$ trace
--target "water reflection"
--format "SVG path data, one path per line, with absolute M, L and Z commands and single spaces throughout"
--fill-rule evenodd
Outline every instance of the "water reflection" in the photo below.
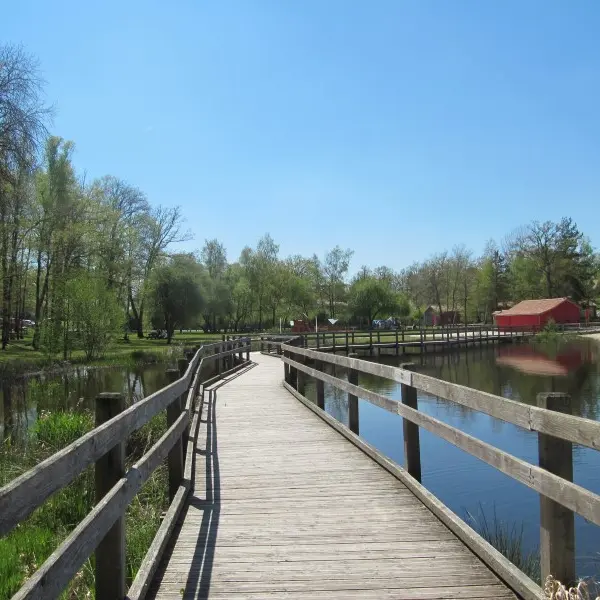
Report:
M 162 364 L 127 368 L 116 367 L 106 368 L 79 367 L 52 374 L 37 374 L 32 376 L 16 378 L 0 382 L 0 442 L 11 435 L 15 440 L 23 439 L 26 432 L 42 411 L 94 409 L 94 398 L 101 392 L 119 392 L 124 394 L 130 404 L 136 402 L 163 387 L 168 383 L 166 376 L 166 365 Z

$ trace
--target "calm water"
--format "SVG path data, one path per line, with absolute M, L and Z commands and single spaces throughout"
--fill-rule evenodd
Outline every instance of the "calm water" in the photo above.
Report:
M 420 372 L 534 405 L 537 393 L 547 391 L 566 391 L 574 398 L 575 414 L 596 420 L 600 420 L 600 343 L 583 339 L 557 347 L 539 345 L 510 345 L 492 346 L 449 354 L 430 355 L 422 360 L 418 357 L 411 357 Z M 539 497 L 537 493 L 430 433 L 420 429 L 423 484 L 463 519 L 468 520 L 470 514 L 480 521 L 482 513 L 493 521 L 494 510 L 499 519 L 523 529 L 527 548 L 535 549 L 539 542 Z M 470 409 L 419 393 L 419 408 L 426 413 L 533 464 L 537 464 L 537 435 Z M 404 462 L 403 449 L 402 418 L 363 401 L 359 401 L 360 435 L 399 464 Z M 576 516 L 577 574 L 584 576 L 600 574 L 600 547 L 599 528 Z M 575 445 L 574 450 L 574 481 L 596 493 L 600 493 L 600 452 Z M 325 384 L 326 410 L 343 423 L 348 424 L 346 394 Z M 401 397 L 399 384 L 369 375 L 359 374 L 359 385 L 396 399 Z M 394 356 L 378 359 L 384 362 L 397 365 L 408 360 Z M 314 399 L 314 384 L 307 383 L 307 395 Z M 338 368 L 337 377 L 345 377 L 345 372 Z
M 79 367 L 56 373 L 14 378 L 0 382 L 0 442 L 10 434 L 15 440 L 22 439 L 26 431 L 35 421 L 42 411 L 57 411 L 89 409 L 94 410 L 94 399 L 100 392 L 121 392 L 133 403 L 167 385 L 166 370 L 170 366 L 163 363 L 132 368 L 111 367 L 107 368 L 93 368 Z

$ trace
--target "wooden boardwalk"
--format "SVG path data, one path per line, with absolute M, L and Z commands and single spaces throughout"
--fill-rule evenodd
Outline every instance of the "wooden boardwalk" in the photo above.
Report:
M 254 353 L 255 367 L 216 385 L 206 393 L 197 450 L 195 486 L 147 597 L 160 599 L 203 598 L 246 600 L 285 598 L 311 599 L 514 598 L 514 594 L 401 483 L 299 402 L 282 387 L 283 366 L 279 359 Z

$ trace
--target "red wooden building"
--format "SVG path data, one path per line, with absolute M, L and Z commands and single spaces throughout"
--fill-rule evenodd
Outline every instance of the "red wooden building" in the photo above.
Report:
M 577 323 L 580 319 L 580 308 L 578 305 L 567 298 L 553 298 L 555 299 L 526 300 L 519 303 L 509 309 L 498 312 L 494 314 L 496 324 L 500 327 L 524 329 L 538 329 L 544 327 L 548 321 L 552 320 L 557 323 Z

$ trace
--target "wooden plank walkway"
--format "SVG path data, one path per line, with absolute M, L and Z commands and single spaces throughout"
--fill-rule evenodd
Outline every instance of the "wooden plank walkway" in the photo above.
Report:
M 457 539 L 406 487 L 300 403 L 282 387 L 283 367 L 280 359 L 255 353 L 252 358 L 258 365 L 223 384 L 219 382 L 206 398 L 198 445 L 195 488 L 181 522 L 173 536 L 148 597 L 167 600 L 199 598 L 246 600 L 290 598 L 311 599 L 515 598 L 514 594 L 464 544 Z

